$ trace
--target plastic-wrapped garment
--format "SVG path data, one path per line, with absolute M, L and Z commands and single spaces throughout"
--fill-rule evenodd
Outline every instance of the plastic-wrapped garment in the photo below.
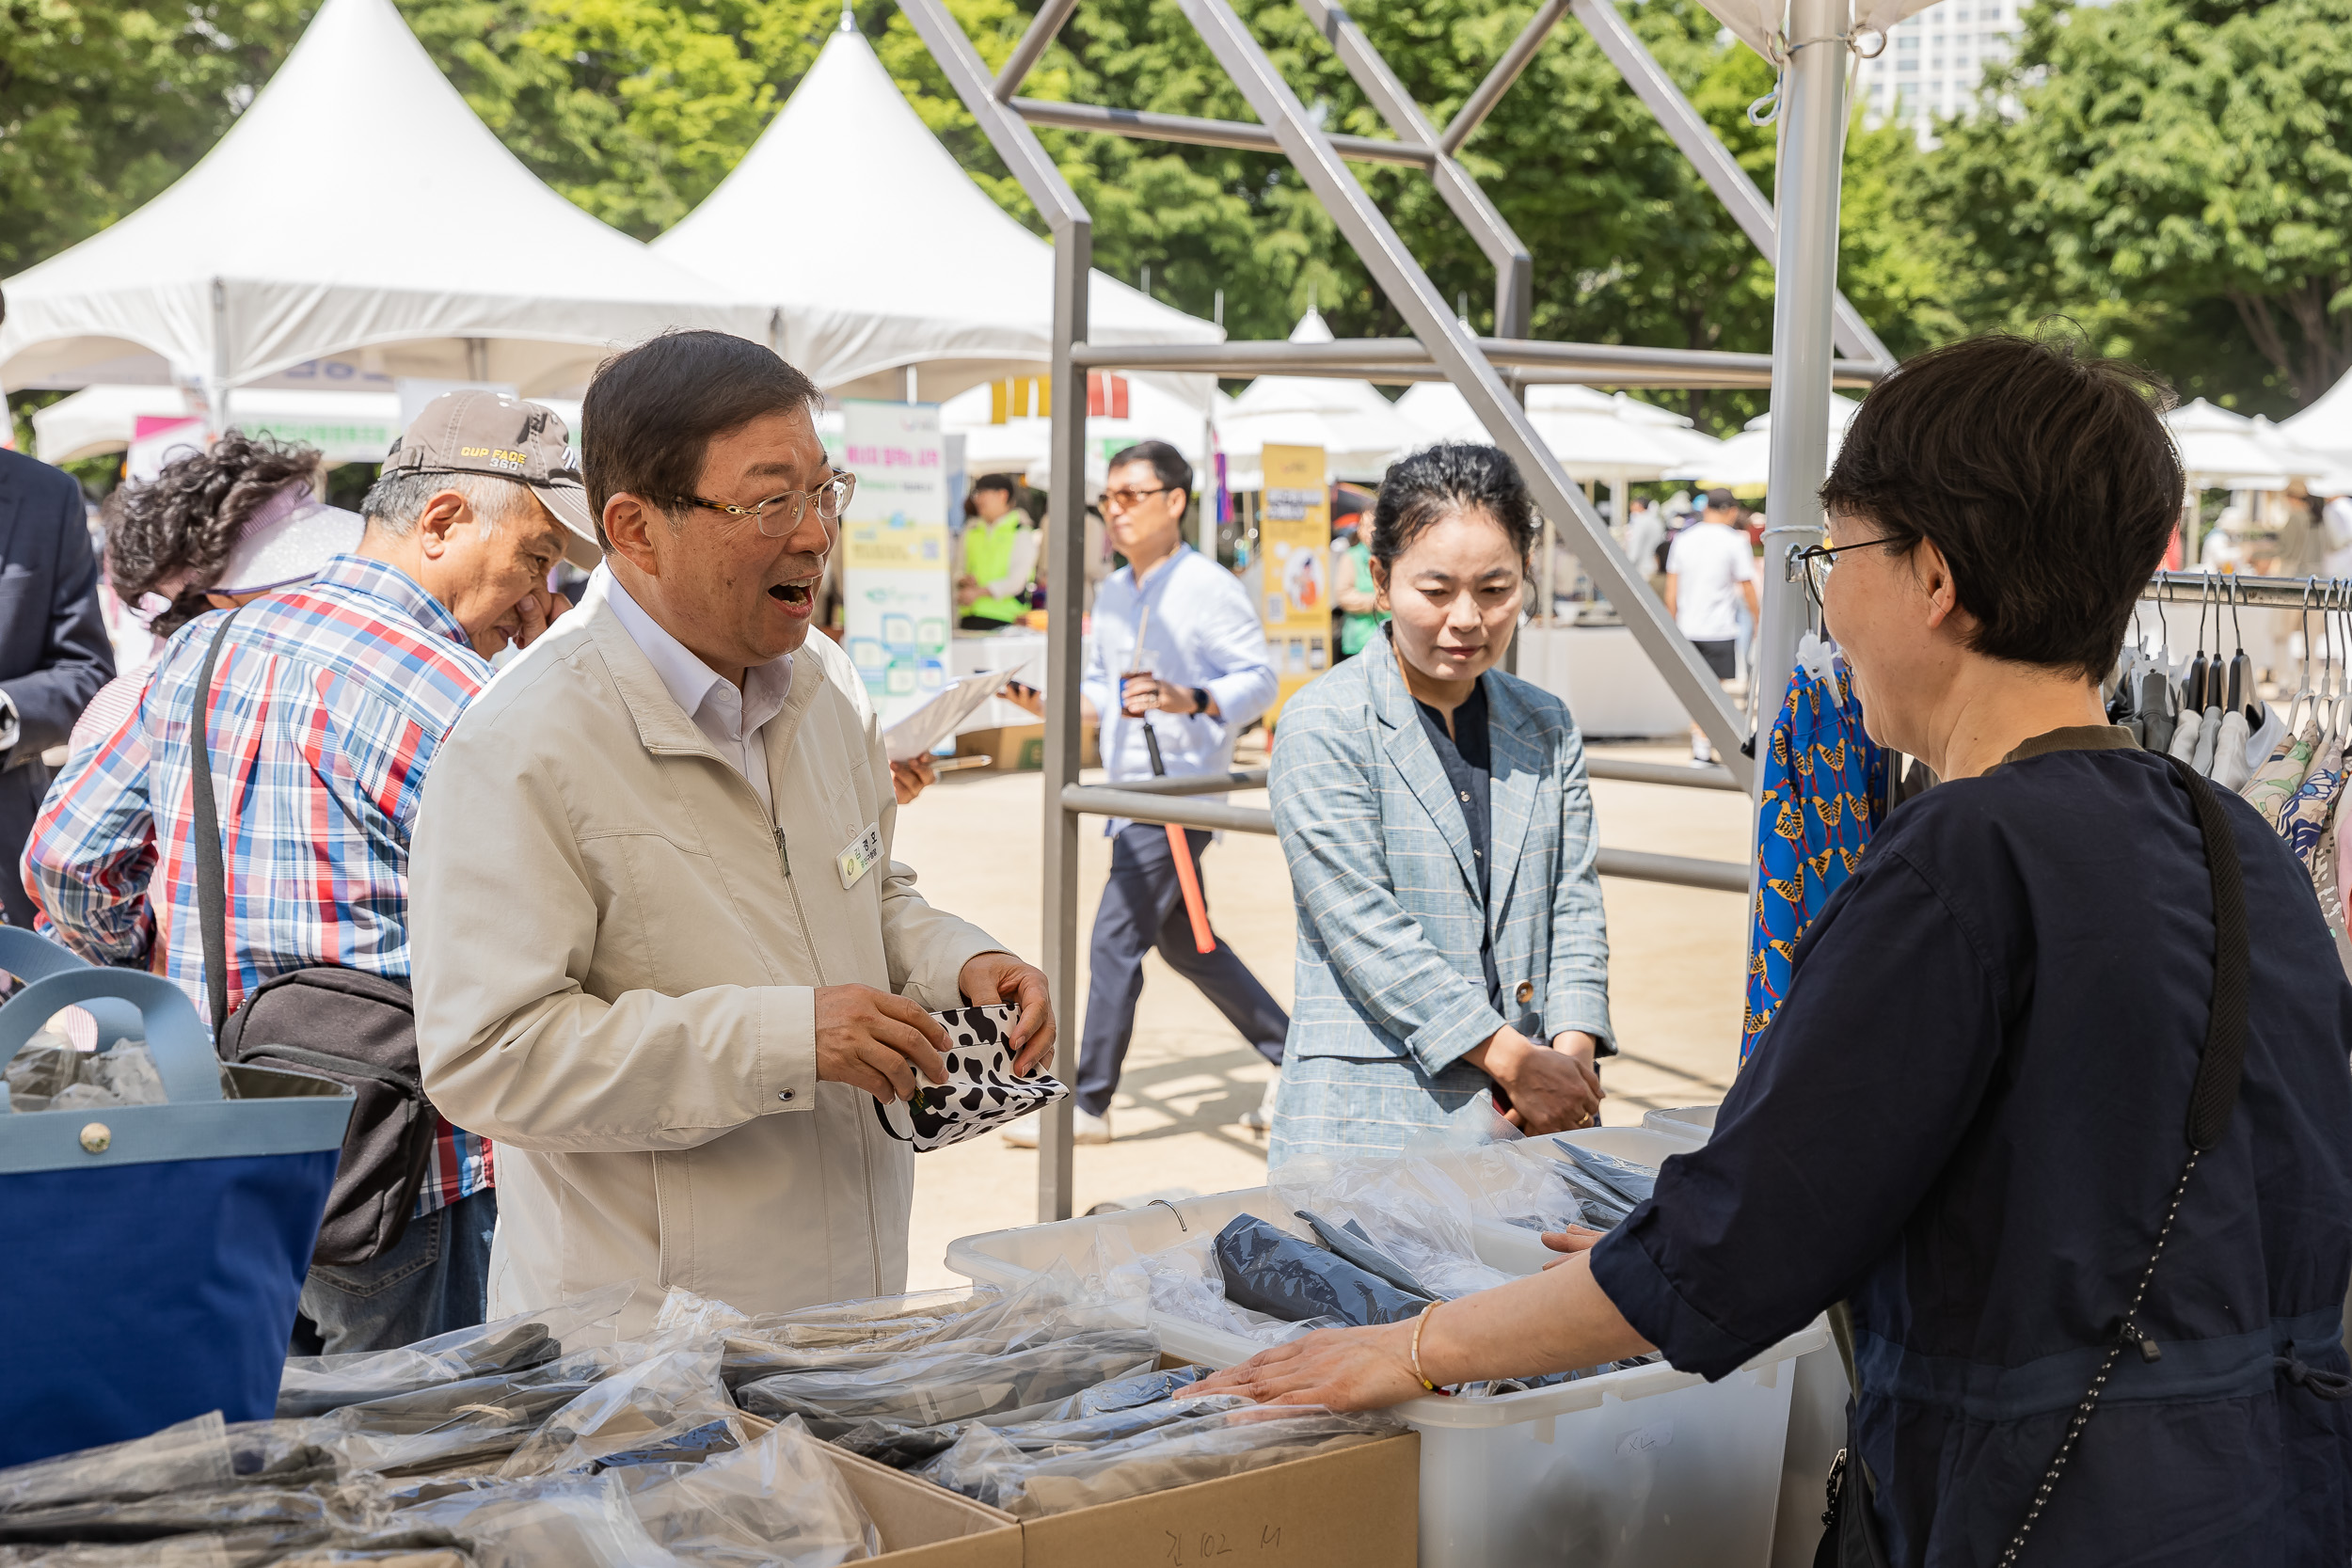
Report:
M 874 1319 L 842 1316 L 832 1322 L 798 1322 L 801 1313 L 762 1317 L 728 1333 L 723 1376 L 730 1388 L 783 1372 L 821 1370 L 844 1372 L 882 1367 L 909 1350 L 996 1344 L 1003 1347 L 1140 1321 L 1108 1307 L 1066 1268 L 1041 1275 L 1010 1292 L 987 1289 L 946 1301 L 949 1291 L 883 1300 L 909 1308 Z M 862 1303 L 808 1311 L 836 1313 Z
M 1340 1415 L 1310 1407 L 1248 1406 L 1202 1415 L 1102 1446 L 1041 1457 L 1026 1453 L 1002 1432 L 977 1424 L 968 1427 L 954 1447 L 914 1473 L 933 1482 L 1026 1519 L 1183 1486 L 1302 1457 L 1329 1448 L 1372 1440 L 1402 1430 L 1395 1418 L 1382 1414 Z
M 142 1043 L 119 1042 L 105 1052 L 81 1052 L 70 1046 L 25 1046 L 10 1062 L 7 1070 L 8 1108 L 13 1112 L 87 1110 L 167 1102 L 167 1097 L 151 1053 Z
M 588 1292 L 563 1306 L 460 1330 L 388 1351 L 317 1357 L 289 1357 L 281 1381 L 276 1413 L 281 1418 L 313 1416 L 351 1404 L 418 1391 L 442 1384 L 525 1370 L 564 1354 L 568 1340 L 585 1330 L 612 1323 L 630 1297 L 630 1287 L 625 1282 Z M 590 1338 L 609 1340 L 610 1331 Z
M 0 1513 L 0 1544 L 145 1542 L 189 1534 L 265 1531 L 279 1535 L 287 1547 L 326 1540 L 337 1523 L 326 1498 L 313 1492 L 258 1487 L 173 1493 L 134 1500 L 109 1499 L 73 1502 Z
M 1084 1421 L 1111 1420 L 1140 1409 L 1154 1413 L 1168 1408 L 1172 1396 L 1205 1375 L 1197 1366 L 1152 1370 L 1100 1384 L 1061 1400 L 981 1417 L 979 1421 L 1001 1430 Z M 897 1422 L 873 1420 L 861 1422 L 832 1438 L 835 1444 L 895 1467 L 904 1468 L 951 1447 L 960 1431 L 956 1425 L 918 1426 Z M 1105 1425 L 1104 1435 L 1123 1435 Z
M 1656 1168 L 1570 1143 L 1564 1143 L 1554 1146 L 1584 1174 L 1630 1205 L 1647 1200 L 1653 1194 L 1658 1172 Z
M 1095 1232 L 1091 1276 L 1107 1294 L 1142 1304 L 1153 1317 L 1195 1323 L 1267 1347 L 1286 1342 L 1320 1327 L 1342 1325 L 1339 1318 L 1324 1317 L 1295 1323 L 1250 1309 L 1227 1299 L 1221 1271 L 1214 1254 L 1214 1236 L 1206 1232 L 1150 1254 L 1136 1255 L 1126 1230 L 1106 1227 Z
M 1482 1223 L 1552 1231 L 1581 1221 L 1581 1209 L 1543 1165 L 1523 1152 L 1523 1140 L 1469 1148 L 1436 1148 L 1399 1155 L 1338 1160 L 1311 1157 L 1290 1161 L 1269 1176 L 1269 1186 L 1278 1200 L 1338 1225 L 1351 1225 L 1436 1299 L 1448 1299 L 1505 1283 L 1514 1275 L 1482 1261 L 1475 1243 L 1475 1228 Z
M 952 1320 L 968 1317 L 1003 1300 L 1003 1292 L 992 1286 L 969 1286 L 845 1302 L 749 1318 L 737 1333 L 780 1345 L 809 1348 L 866 1343 L 878 1339 L 900 1339 L 938 1329 Z
M 1318 1242 L 1335 1254 L 1410 1294 L 1432 1300 L 1437 1297 L 1400 1264 L 1379 1249 L 1357 1221 L 1350 1219 L 1336 1225 L 1308 1210 L 1295 1210 L 1295 1216 L 1307 1223 Z
M 393 1514 L 392 1523 L 444 1530 L 465 1541 L 484 1568 L 746 1568 L 782 1563 L 788 1568 L 829 1568 L 879 1554 L 879 1533 L 831 1460 L 798 1422 L 785 1422 L 747 1446 L 697 1465 L 665 1465 L 610 1469 L 591 1478 L 580 1474 L 469 1482 Z
M 1572 1163 L 1563 1160 L 1555 1163 L 1556 1173 L 1577 1202 L 1584 1216 L 1583 1223 L 1590 1227 L 1605 1230 L 1613 1228 L 1629 1215 L 1632 1205 L 1613 1189 L 1589 1176 Z
M 1033 1459 L 1096 1448 L 1206 1415 L 1247 1406 L 1253 1402 L 1240 1395 L 1202 1395 L 1170 1399 L 1064 1419 L 1011 1422 L 997 1417 L 976 1423 L 882 1432 L 870 1422 L 834 1441 L 839 1445 L 898 1468 L 914 1469 L 954 1447 L 972 1426 L 984 1426 Z
M 0 1568 L 326 1568 L 330 1565 L 371 1564 L 377 1568 L 476 1568 L 470 1556 L 455 1546 L 421 1545 L 364 1550 L 329 1544 L 292 1547 L 271 1531 L 195 1534 L 153 1542 L 120 1544 L 85 1544 L 60 1547 L 0 1548 Z
M 1158 1342 L 1147 1330 L 1123 1327 L 1083 1331 L 1064 1338 L 1008 1351 L 939 1347 L 915 1349 L 881 1367 L 848 1370 L 820 1370 L 787 1373 L 756 1380 L 736 1390 L 737 1403 L 755 1414 L 775 1418 L 799 1415 L 819 1437 L 831 1438 L 867 1419 L 928 1427 L 1069 1397 L 1105 1380 L 1148 1371 L 1157 1365 Z
M 451 1468 L 511 1454 L 550 1417 L 621 1366 L 621 1354 L 610 1349 L 578 1352 L 519 1372 L 444 1384 L 403 1395 L 344 1406 L 307 1423 L 310 1440 L 334 1454 L 344 1471 L 397 1474 Z
M 1294 1321 L 1328 1316 L 1357 1327 L 1402 1321 L 1417 1315 L 1427 1304 L 1426 1299 L 1409 1294 L 1337 1256 L 1278 1228 L 1256 1216 L 1242 1213 L 1230 1222 L 1216 1236 L 1214 1248 L 1228 1298 L 1250 1308 Z
M 609 1456 L 679 1447 L 693 1433 L 701 1440 L 682 1445 L 690 1451 L 735 1446 L 709 1433 L 712 1425 L 728 1433 L 736 1410 L 720 1381 L 721 1347 L 714 1338 L 662 1351 L 600 1380 L 551 1414 L 507 1459 L 499 1474 L 510 1479 L 585 1468 Z
M 0 1513 L 66 1502 L 109 1498 L 131 1499 L 183 1491 L 227 1488 L 235 1482 L 238 1473 L 227 1425 L 215 1411 L 132 1441 L 89 1449 L 0 1470 Z

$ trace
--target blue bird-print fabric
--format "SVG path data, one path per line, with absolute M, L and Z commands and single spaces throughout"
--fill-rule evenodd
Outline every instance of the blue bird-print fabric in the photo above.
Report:
M 1756 1052 L 1787 991 L 1794 948 L 1831 895 L 1856 867 L 1885 798 L 1885 756 L 1867 737 L 1843 657 L 1834 660 L 1831 680 L 1818 680 L 1799 667 L 1771 735 L 1762 764 L 1757 863 L 1740 1057 L 1742 1064 Z

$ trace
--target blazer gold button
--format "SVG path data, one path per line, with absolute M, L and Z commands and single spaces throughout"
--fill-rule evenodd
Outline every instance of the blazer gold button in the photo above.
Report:
M 104 1153 L 111 1146 L 111 1131 L 104 1123 L 93 1122 L 83 1127 L 79 1135 L 80 1146 L 89 1154 L 96 1155 Z
M 1532 981 L 1523 980 L 1518 986 L 1516 995 L 1518 1002 L 1524 1005 L 1532 1001 L 1534 990 Z

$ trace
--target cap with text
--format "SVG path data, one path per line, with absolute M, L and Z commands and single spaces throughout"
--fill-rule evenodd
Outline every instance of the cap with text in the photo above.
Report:
M 394 444 L 384 464 L 385 474 L 405 471 L 491 476 L 530 485 L 563 527 L 567 536 L 566 559 L 586 570 L 602 560 L 579 460 L 564 420 L 546 406 L 501 392 L 467 388 L 434 398 Z

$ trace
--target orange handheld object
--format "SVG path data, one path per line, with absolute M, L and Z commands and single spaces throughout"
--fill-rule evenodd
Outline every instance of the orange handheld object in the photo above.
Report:
M 1167 830 L 1183 896 L 1190 921 L 1197 951 L 1204 955 L 1215 952 L 1216 943 L 1208 921 L 1200 883 L 1184 828 L 1168 823 Z

